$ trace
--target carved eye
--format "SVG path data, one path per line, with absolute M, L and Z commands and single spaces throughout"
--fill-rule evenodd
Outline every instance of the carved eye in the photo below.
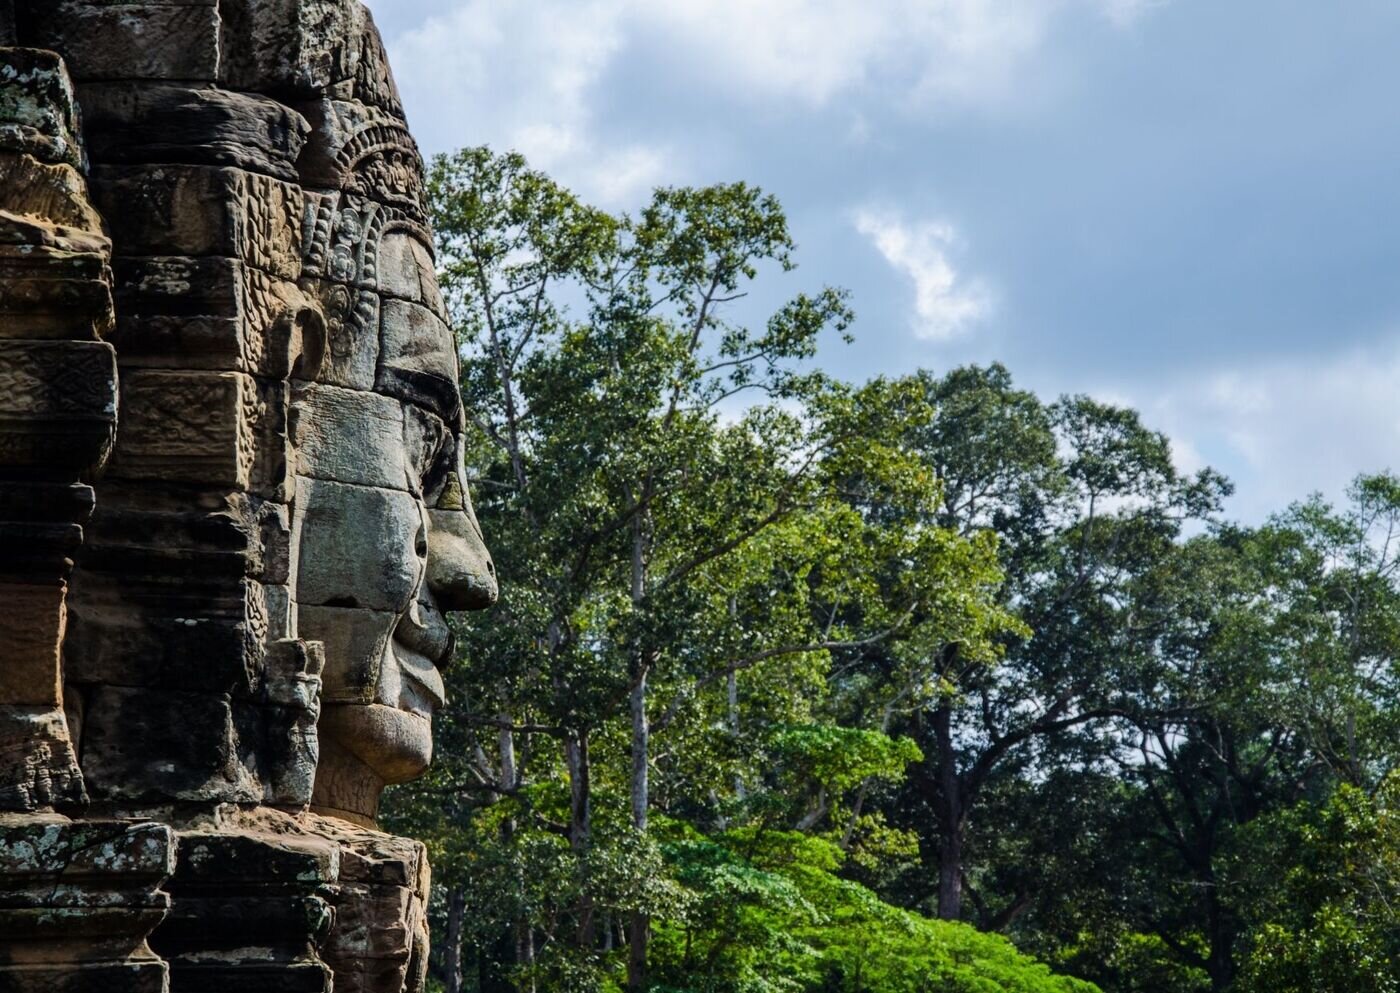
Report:
M 426 505 L 433 508 L 438 507 L 449 489 L 460 486 L 457 482 L 457 447 L 456 440 L 451 434 L 444 431 L 439 438 L 436 448 L 427 463 L 422 483 L 422 490 Z

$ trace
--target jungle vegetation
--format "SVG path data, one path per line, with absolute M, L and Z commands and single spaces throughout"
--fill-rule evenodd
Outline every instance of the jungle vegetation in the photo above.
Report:
M 803 286 L 782 205 L 745 183 L 659 190 L 635 217 L 597 211 L 516 156 L 475 147 L 433 163 L 430 196 L 442 283 L 458 337 L 478 514 L 496 559 L 503 595 L 493 612 L 462 620 L 431 774 L 390 794 L 387 825 L 428 840 L 434 867 L 434 982 L 441 991 L 748 993 L 1389 993 L 1400 987 L 1400 479 L 1384 473 L 1359 477 L 1342 505 L 1306 497 L 1256 527 L 1223 516 L 1230 483 L 1212 470 L 1182 474 L 1166 437 L 1131 411 L 1083 396 L 1037 397 L 1000 365 L 929 370 L 852 385 L 814 364 L 818 343 L 858 334 L 850 299 L 837 288 Z M 782 304 L 756 313 L 755 285 Z

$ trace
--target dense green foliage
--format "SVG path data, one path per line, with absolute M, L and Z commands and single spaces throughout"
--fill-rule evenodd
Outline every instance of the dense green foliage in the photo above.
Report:
M 841 291 L 809 288 L 762 314 L 749 292 L 760 281 L 765 301 L 793 280 L 792 243 L 779 203 L 745 184 L 659 191 L 634 218 L 597 212 L 515 156 L 474 149 L 434 163 L 431 191 L 443 285 L 463 351 L 462 395 L 478 429 L 466 455 L 504 591 L 493 613 L 463 622 L 429 777 L 391 793 L 386 821 L 429 841 L 434 861 L 435 980 L 444 990 L 717 993 L 1158 993 L 1400 990 L 1400 666 L 1400 480 L 1362 477 L 1343 508 L 1312 498 L 1251 529 L 1220 519 L 1228 484 L 1214 472 L 1180 473 L 1167 440 L 1130 410 L 1075 396 L 1046 401 L 1017 387 L 1001 365 L 845 385 L 813 367 L 818 341 L 849 336 L 853 316 Z

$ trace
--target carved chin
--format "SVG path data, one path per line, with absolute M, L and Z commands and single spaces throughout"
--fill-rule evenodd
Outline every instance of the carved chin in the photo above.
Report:
M 432 731 L 430 718 L 380 704 L 341 704 L 326 706 L 318 725 L 320 734 L 351 754 L 388 786 L 416 779 L 426 771 L 432 760 Z

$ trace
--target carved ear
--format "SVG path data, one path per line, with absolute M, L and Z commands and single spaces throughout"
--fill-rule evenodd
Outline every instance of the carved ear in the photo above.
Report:
M 282 306 L 279 317 L 272 331 L 273 345 L 278 355 L 286 357 L 286 363 L 282 370 L 289 379 L 310 380 L 317 376 L 324 360 L 327 344 L 327 321 L 321 305 L 293 284 L 287 283 L 278 287 L 278 295 L 282 297 Z

